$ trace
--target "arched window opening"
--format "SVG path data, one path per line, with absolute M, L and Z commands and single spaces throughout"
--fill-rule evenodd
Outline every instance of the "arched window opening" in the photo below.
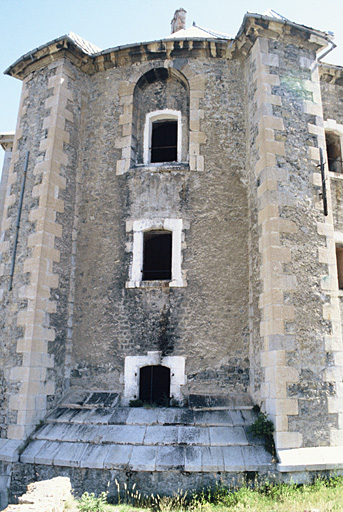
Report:
M 142 165 L 170 163 L 170 162 L 187 163 L 189 159 L 189 111 L 190 105 L 188 81 L 182 73 L 172 68 L 154 68 L 143 75 L 137 82 L 133 96 L 133 111 L 132 140 L 131 144 L 133 165 Z
M 141 401 L 162 406 L 166 406 L 169 405 L 170 395 L 170 368 L 160 365 L 153 365 L 151 366 L 143 366 L 140 370 L 139 397 Z
M 341 138 L 338 134 L 331 132 L 326 132 L 326 139 L 327 155 L 329 171 L 339 173 L 343 173 L 342 158 Z
M 144 232 L 143 245 L 143 275 L 142 277 L 143 281 L 162 280 L 171 280 L 172 268 L 172 233 L 167 231 L 157 230 L 153 230 Z
M 156 121 L 152 123 L 151 146 L 151 163 L 166 162 L 178 161 L 177 150 L 177 146 L 178 138 L 177 134 L 178 130 L 177 121 L 165 119 L 166 120 Z

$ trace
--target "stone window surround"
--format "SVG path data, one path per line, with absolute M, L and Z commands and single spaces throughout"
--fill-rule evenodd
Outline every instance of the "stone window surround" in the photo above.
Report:
M 122 128 L 122 135 L 117 138 L 115 144 L 116 148 L 121 149 L 121 157 L 116 163 L 116 175 L 122 175 L 137 166 L 133 163 L 132 146 L 133 104 L 133 96 L 135 87 L 139 79 L 147 72 L 153 68 L 162 67 L 168 68 L 172 66 L 173 60 L 166 61 L 157 61 L 153 63 L 148 63 L 130 77 L 130 81 L 122 81 L 119 85 L 119 101 L 122 108 L 122 113 L 119 118 L 119 124 Z M 189 87 L 190 102 L 189 117 L 189 162 L 188 167 L 190 171 L 204 171 L 204 157 L 202 153 L 202 145 L 206 143 L 207 139 L 206 134 L 201 129 L 202 120 L 204 119 L 204 111 L 201 105 L 201 102 L 205 96 L 206 78 L 198 74 L 196 75 L 189 69 L 184 73 L 180 73 Z M 179 165 L 173 164 L 170 169 L 179 170 Z M 158 167 L 148 166 L 148 171 L 157 169 Z
M 155 166 L 161 166 L 161 162 L 151 163 L 151 148 L 152 128 L 152 124 L 157 121 L 166 120 L 177 120 L 177 162 L 180 162 L 182 153 L 182 133 L 181 112 L 179 111 L 168 109 L 162 109 L 164 110 L 153 111 L 146 114 L 146 120 L 144 130 L 144 164 Z
M 124 398 L 122 401 L 123 405 L 129 405 L 130 400 L 134 400 L 139 398 L 139 369 L 145 366 L 160 365 L 170 368 L 170 397 L 180 402 L 183 400 L 183 396 L 181 392 L 181 386 L 185 385 L 186 381 L 185 370 L 185 357 L 181 356 L 168 356 L 162 357 L 162 353 L 159 351 L 148 351 L 146 356 L 125 356 L 124 379 Z
M 182 258 L 181 256 L 182 234 L 183 224 L 182 219 L 162 218 L 157 218 L 153 219 L 142 219 L 127 222 L 126 229 L 127 232 L 133 231 L 132 260 L 129 271 L 129 279 L 126 283 L 126 288 L 147 288 L 164 286 L 175 287 L 183 287 L 185 284 L 182 276 L 181 265 Z M 145 232 L 151 230 L 164 230 L 172 232 L 172 256 L 171 281 L 142 281 L 143 257 L 143 240 Z
M 335 120 L 331 119 L 327 119 L 327 121 L 324 121 L 324 125 L 325 135 L 327 134 L 325 133 L 332 133 L 339 136 L 340 138 L 341 150 L 341 154 L 343 157 L 343 124 L 338 124 Z M 339 174 L 340 173 L 329 171 L 328 159 L 326 158 L 327 162 L 326 163 L 327 169 L 331 176 Z

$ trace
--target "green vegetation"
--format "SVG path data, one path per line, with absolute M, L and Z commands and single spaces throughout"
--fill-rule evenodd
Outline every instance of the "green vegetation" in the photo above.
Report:
M 274 425 L 272 421 L 268 419 L 267 415 L 262 412 L 259 412 L 257 417 L 254 423 L 248 427 L 248 431 L 255 436 L 262 437 L 264 440 L 266 449 L 271 455 L 275 456 L 276 454 L 275 446 L 273 438 L 273 433 L 275 429 Z
M 334 512 L 343 511 L 343 477 L 338 476 L 327 480 L 319 478 L 312 485 L 280 484 L 267 484 L 263 486 L 253 488 L 246 485 L 232 492 L 224 486 L 220 486 L 190 495 L 181 491 L 170 497 L 156 495 L 144 496 L 135 489 L 135 484 L 130 490 L 125 483 L 122 489 L 116 480 L 117 492 L 119 497 L 116 505 L 107 504 L 107 493 L 102 493 L 98 496 L 86 493 L 79 499 L 68 505 L 67 509 L 72 512 L 181 512 L 185 511 L 194 512 L 223 512 L 227 510 L 234 512 L 248 511 L 261 512 Z

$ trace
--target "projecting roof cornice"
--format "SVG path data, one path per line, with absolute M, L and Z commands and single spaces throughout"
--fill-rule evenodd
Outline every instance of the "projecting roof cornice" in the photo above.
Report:
M 317 52 L 332 44 L 329 34 L 293 23 L 287 20 L 247 13 L 236 37 L 232 39 L 213 37 L 178 37 L 164 39 L 157 41 L 132 44 L 108 49 L 103 51 L 74 34 L 65 35 L 33 50 L 23 56 L 5 71 L 6 74 L 23 79 L 35 70 L 40 69 L 57 60 L 64 58 L 69 60 L 82 71 L 90 75 L 109 68 L 156 60 L 163 60 L 173 58 L 191 58 L 198 57 L 221 58 L 238 58 L 246 56 L 257 38 L 262 37 L 281 40 L 303 47 L 309 48 Z
M 261 37 L 280 40 L 316 51 L 322 50 L 332 43 L 330 34 L 297 24 L 285 19 L 281 19 L 252 13 L 247 13 L 244 17 L 243 22 L 231 47 L 232 55 L 240 54 L 247 55 L 257 38 Z
M 334 65 L 326 64 L 322 63 L 319 68 L 320 76 L 321 81 L 324 82 L 336 85 L 343 86 L 343 67 Z

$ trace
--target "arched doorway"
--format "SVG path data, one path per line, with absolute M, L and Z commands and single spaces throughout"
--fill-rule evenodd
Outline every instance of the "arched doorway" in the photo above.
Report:
M 170 393 L 170 368 L 160 365 L 153 365 L 151 366 L 145 366 L 140 369 L 139 396 L 140 400 L 153 404 L 160 405 L 169 405 Z

